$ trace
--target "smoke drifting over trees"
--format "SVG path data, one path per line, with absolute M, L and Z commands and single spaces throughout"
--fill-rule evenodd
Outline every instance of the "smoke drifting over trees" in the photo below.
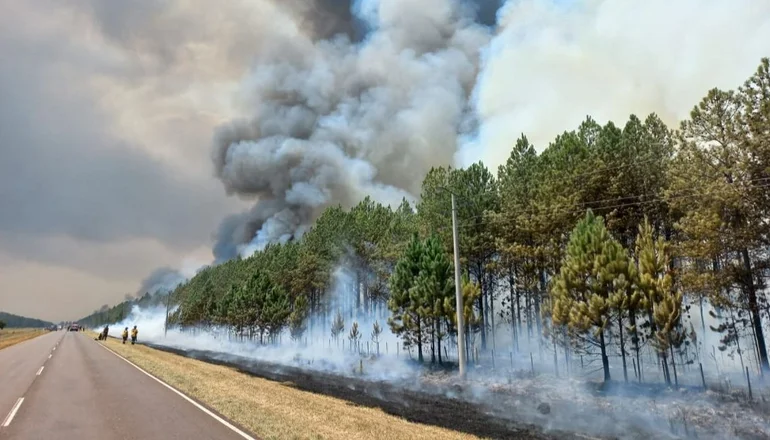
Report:
M 412 2 L 360 2 L 353 8 L 354 18 L 369 31 L 363 42 L 355 42 L 345 33 L 321 41 L 301 32 L 276 36 L 257 58 L 246 82 L 246 103 L 254 107 L 250 120 L 236 120 L 217 129 L 213 158 L 216 174 L 229 194 L 258 200 L 252 210 L 226 219 L 218 232 L 215 256 L 219 261 L 234 257 L 236 251 L 247 256 L 271 242 L 284 242 L 303 231 L 328 206 L 340 204 L 348 208 L 368 195 L 381 202 L 396 205 L 404 198 L 415 199 L 422 177 L 432 166 L 452 164 L 463 122 L 468 119 L 468 100 L 478 71 L 479 49 L 489 41 L 489 29 L 475 22 L 471 5 L 446 0 Z

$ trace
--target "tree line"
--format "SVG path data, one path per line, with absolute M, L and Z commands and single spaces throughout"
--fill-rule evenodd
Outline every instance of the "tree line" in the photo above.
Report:
M 296 340 L 312 326 L 339 328 L 340 304 L 330 301 L 335 271 L 341 267 L 353 274 L 353 293 L 346 309 L 362 315 L 382 317 L 406 347 L 415 347 L 420 361 L 429 348 L 432 362 L 441 362 L 442 345 L 456 335 L 450 196 L 456 196 L 466 327 L 485 351 L 503 328 L 515 351 L 527 340 L 549 343 L 566 358 L 579 354 L 599 356 L 609 380 L 608 356 L 621 357 L 627 379 L 627 357 L 637 364 L 640 351 L 653 350 L 668 381 L 677 366 L 699 356 L 698 334 L 715 331 L 721 338 L 720 350 L 753 356 L 761 370 L 769 370 L 765 334 L 770 312 L 766 288 L 770 256 L 770 75 L 767 58 L 762 60 L 755 73 L 737 90 L 710 90 L 675 131 L 654 114 L 641 119 L 633 115 L 621 126 L 609 121 L 603 125 L 589 117 L 575 129 L 559 135 L 539 153 L 524 135 L 515 142 L 507 162 L 493 171 L 480 162 L 463 169 L 436 166 L 425 177 L 416 207 L 404 200 L 399 207 L 384 206 L 368 198 L 349 209 L 338 206 L 327 208 L 307 233 L 287 243 L 273 244 L 245 259 L 238 258 L 204 270 L 170 294 L 177 308 L 171 320 L 181 327 L 220 326 L 239 336 L 271 344 L 286 328 Z M 692 307 L 700 309 L 700 323 L 687 319 Z M 706 313 L 720 324 L 706 328 Z
M 12 328 L 43 328 L 52 326 L 53 324 L 46 321 L 33 318 L 30 318 L 0 311 L 0 329 L 5 327 Z

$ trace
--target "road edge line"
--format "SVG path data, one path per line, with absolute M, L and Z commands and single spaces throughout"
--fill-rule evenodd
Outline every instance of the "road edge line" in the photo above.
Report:
M 22 404 L 24 400 L 24 397 L 20 397 L 9 413 L 4 420 L 1 426 L 4 427 L 8 427 L 11 423 Z
M 250 440 L 259 440 L 246 433 L 223 418 L 214 413 L 188 396 L 140 367 L 111 349 L 100 343 L 98 345 L 119 358 L 162 385 L 175 393 L 220 423 L 245 439 Z

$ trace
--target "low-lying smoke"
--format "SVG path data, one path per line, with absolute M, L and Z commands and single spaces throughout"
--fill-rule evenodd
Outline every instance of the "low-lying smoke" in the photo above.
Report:
M 263 345 L 247 339 L 241 340 L 226 329 L 217 328 L 175 329 L 165 330 L 165 306 L 141 309 L 135 306 L 126 319 L 111 326 L 111 335 L 118 336 L 124 327 L 139 326 L 139 341 L 180 350 L 192 356 L 243 367 L 268 376 L 280 373 L 288 380 L 310 380 L 300 370 L 322 373 L 324 381 L 334 381 L 378 399 L 403 399 L 402 405 L 418 404 L 406 392 L 459 400 L 492 417 L 518 425 L 535 425 L 561 439 L 559 432 L 573 432 L 598 438 L 641 439 L 723 438 L 752 439 L 770 435 L 770 427 L 760 413 L 744 406 L 744 400 L 699 390 L 700 376 L 697 369 L 685 368 L 678 372 L 681 388 L 673 390 L 653 381 L 642 384 L 621 384 L 619 380 L 602 391 L 588 380 L 591 367 L 577 369 L 581 362 L 573 361 L 574 370 L 565 378 L 564 364 L 560 365 L 560 377 L 554 374 L 548 345 L 533 344 L 529 346 L 523 343 L 519 353 L 510 353 L 510 335 L 503 326 L 499 327 L 495 360 L 483 353 L 480 364 L 469 366 L 469 381 L 459 382 L 455 374 L 441 370 L 434 372 L 414 362 L 417 353 L 405 351 L 386 324 L 387 316 L 380 310 L 356 311 L 355 276 L 340 268 L 335 274 L 326 312 L 309 317 L 307 331 L 298 341 L 292 341 L 287 331 L 282 332 L 277 343 Z M 336 341 L 330 331 L 332 319 L 338 311 L 343 317 L 346 327 Z M 361 336 L 357 349 L 351 349 L 350 329 L 353 322 L 358 323 Z M 372 338 L 372 327 L 376 320 L 382 328 L 378 347 Z M 451 364 L 456 358 L 456 347 L 450 344 L 448 360 Z M 621 375 L 617 356 L 613 356 L 613 375 Z M 766 386 L 754 384 L 754 396 L 767 391 Z M 656 369 L 653 361 L 646 368 L 651 378 Z M 549 413 L 544 415 L 538 407 L 548 403 Z M 706 369 L 708 381 L 713 382 L 712 370 Z M 735 384 L 740 387 L 738 373 Z

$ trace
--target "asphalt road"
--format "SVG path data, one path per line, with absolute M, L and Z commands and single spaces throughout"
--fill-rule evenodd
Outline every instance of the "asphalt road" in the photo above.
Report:
M 0 439 L 48 440 L 61 439 L 94 440 L 202 439 L 223 440 L 251 438 L 226 426 L 227 422 L 186 399 L 109 351 L 82 333 L 59 331 L 45 335 L 0 351 Z

